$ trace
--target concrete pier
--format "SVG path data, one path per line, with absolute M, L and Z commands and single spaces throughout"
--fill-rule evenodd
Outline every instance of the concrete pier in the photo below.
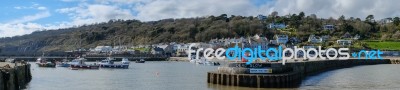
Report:
M 207 74 L 207 82 L 209 83 L 222 85 L 233 86 L 253 87 L 258 88 L 289 88 L 298 87 L 303 79 L 307 76 L 310 75 L 334 69 L 350 67 L 360 65 L 388 64 L 400 64 L 400 60 L 391 60 L 389 59 L 377 60 L 361 59 L 363 60 L 353 59 L 348 60 L 324 60 L 318 61 L 296 62 L 289 62 L 284 65 L 281 63 L 254 63 L 247 65 L 244 63 L 231 63 L 224 67 L 219 67 L 218 70 L 209 72 Z M 263 73 L 250 73 L 252 69 L 264 69 L 271 72 Z
M 32 77 L 31 73 L 30 68 L 31 65 L 27 63 L 14 63 L 0 62 L 0 90 L 18 90 L 25 89 L 27 84 L 31 81 Z

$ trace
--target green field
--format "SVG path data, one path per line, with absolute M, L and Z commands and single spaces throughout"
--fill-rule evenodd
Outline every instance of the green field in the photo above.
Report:
M 398 50 L 396 51 L 400 50 L 400 42 L 390 41 L 381 41 L 383 42 L 375 41 L 366 41 L 365 44 L 366 42 L 367 46 L 373 49 L 386 50 L 391 50 L 389 51 Z

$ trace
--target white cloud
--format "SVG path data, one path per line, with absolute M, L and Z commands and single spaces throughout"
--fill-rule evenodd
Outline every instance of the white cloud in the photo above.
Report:
M 22 9 L 24 7 L 17 6 L 13 8 L 17 9 Z
M 134 10 L 138 12 L 138 13 L 136 17 L 141 20 L 147 21 L 152 20 L 156 20 L 168 18 L 174 18 L 195 17 L 201 16 L 216 15 L 226 14 L 233 15 L 242 15 L 246 16 L 255 15 L 259 14 L 259 8 L 256 7 L 251 1 L 247 0 L 217 0 L 219 1 L 213 0 L 198 0 L 194 1 L 184 0 L 154 0 L 154 1 L 141 4 L 135 7 Z
M 47 7 L 41 6 L 40 4 L 34 3 L 30 6 L 15 6 L 14 9 L 32 9 L 43 10 L 47 10 Z
M 43 25 L 35 23 L 24 23 L 10 24 L 8 23 L 4 24 L 0 23 L 0 37 L 8 37 L 20 35 L 29 34 L 35 31 L 47 29 L 55 29 L 69 27 L 69 26 L 65 24 L 53 25 Z
M 85 2 L 87 0 L 62 0 L 60 1 L 67 2 L 77 2 L 78 1 Z
M 347 17 L 358 17 L 364 19 L 368 15 L 373 14 L 377 20 L 382 18 L 398 16 L 400 15 L 399 7 L 398 6 L 399 0 L 279 0 L 268 2 L 258 7 L 251 3 L 251 0 L 198 0 L 194 1 L 188 0 L 118 0 L 116 1 L 112 0 L 108 2 L 119 3 L 139 3 L 132 9 L 137 12 L 136 19 L 143 20 L 143 21 L 156 20 L 168 18 L 173 18 L 194 17 L 212 15 L 219 15 L 225 13 L 229 15 L 235 15 L 254 16 L 258 14 L 262 14 L 266 15 L 274 11 L 278 11 L 280 15 L 284 15 L 296 13 L 303 11 L 307 14 L 315 14 L 320 17 L 327 18 L 332 17 L 336 18 L 344 14 Z M 102 1 L 109 1 L 107 0 L 99 0 Z
M 13 20 L 9 22 L 10 24 L 23 23 L 33 21 L 44 18 L 49 17 L 51 14 L 47 11 L 43 11 L 45 12 L 42 12 L 32 15 L 25 16 L 21 18 Z
M 46 10 L 48 8 L 41 6 L 36 8 L 39 10 Z
M 325 18 L 332 17 L 336 18 L 342 15 L 344 15 L 347 17 L 358 17 L 362 19 L 364 19 L 366 16 L 371 14 L 375 16 L 376 19 L 380 19 L 388 17 L 399 16 L 400 14 L 400 10 L 399 12 L 400 7 L 396 4 L 400 3 L 400 1 L 399 0 L 277 0 L 270 12 L 274 11 L 278 11 L 281 15 L 292 13 L 298 13 L 302 11 L 303 11 L 307 14 L 316 14 L 317 16 Z
M 42 29 L 40 24 L 26 23 L 28 24 L 0 24 L 0 31 L 1 37 L 7 37 L 19 35 L 28 34 L 34 31 Z
M 76 25 L 89 24 L 99 22 L 105 22 L 110 20 L 111 19 L 121 19 L 125 20 L 129 19 L 133 19 L 133 16 L 131 10 L 127 9 L 123 9 L 116 6 L 107 5 L 95 4 L 91 5 L 87 4 L 84 4 L 77 7 L 65 8 L 55 10 L 60 13 L 64 13 L 69 15 L 72 20 L 71 24 Z

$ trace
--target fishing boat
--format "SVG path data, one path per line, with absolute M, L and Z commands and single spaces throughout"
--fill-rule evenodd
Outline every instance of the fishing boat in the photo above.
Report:
M 55 66 L 60 67 L 70 67 L 70 62 L 66 59 L 64 59 L 60 62 L 55 63 L 58 64 Z
M 127 63 L 127 59 L 122 59 L 122 61 L 120 62 L 113 62 L 116 60 L 113 58 L 109 57 L 103 60 L 99 63 L 100 67 L 105 68 L 128 68 L 129 66 L 129 60 Z
M 41 57 L 37 59 L 36 64 L 40 67 L 54 67 L 57 65 L 53 62 L 49 62 L 45 59 Z
M 143 59 L 139 59 L 141 60 L 138 60 L 134 63 L 145 63 L 145 60 Z
M 122 61 L 120 61 L 124 64 L 130 64 L 130 62 L 128 58 L 122 58 Z
M 85 58 L 81 58 L 79 57 L 75 59 L 70 62 L 70 68 L 74 70 L 75 69 L 99 69 L 99 65 L 93 64 L 90 65 L 85 63 L 86 59 Z

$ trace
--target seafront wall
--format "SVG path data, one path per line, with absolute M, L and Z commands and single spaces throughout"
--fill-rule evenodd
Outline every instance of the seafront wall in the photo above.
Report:
M 0 66 L 1 66 L 0 71 L 0 90 L 18 90 L 25 89 L 27 84 L 31 81 L 32 77 L 31 73 L 30 68 L 31 65 L 26 63 L 20 63 L 14 64 L 16 63 L 10 63 L 0 62 L 1 63 Z
M 334 69 L 343 68 L 361 65 L 387 64 L 396 64 L 400 63 L 400 60 L 392 60 L 388 59 L 380 60 L 365 60 L 352 59 L 348 60 L 325 60 L 317 61 L 295 62 L 290 62 L 285 64 L 287 65 L 283 65 L 280 63 L 254 63 L 247 65 L 244 63 L 231 63 L 224 67 L 219 67 L 218 70 L 209 72 L 207 74 L 207 82 L 209 83 L 222 85 L 235 86 L 253 87 L 260 88 L 285 88 L 298 87 L 303 79 L 307 76 L 326 71 Z M 258 69 L 256 68 L 269 69 L 272 71 L 267 74 L 255 74 L 249 73 L 251 69 Z

